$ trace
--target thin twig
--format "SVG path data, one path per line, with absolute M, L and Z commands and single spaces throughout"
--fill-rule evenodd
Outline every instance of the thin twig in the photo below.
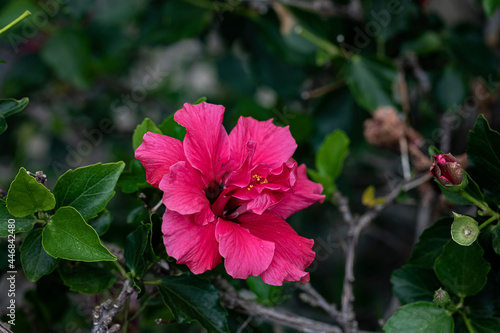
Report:
M 427 181 L 431 178 L 427 174 L 416 178 L 402 182 L 389 193 L 385 197 L 384 203 L 376 206 L 372 208 L 360 216 L 351 216 L 348 204 L 348 200 L 338 192 L 334 195 L 339 205 L 339 210 L 342 214 L 345 221 L 349 226 L 348 232 L 344 281 L 343 286 L 343 290 L 341 298 L 341 318 L 340 322 L 345 332 L 352 333 L 359 333 L 358 326 L 353 309 L 354 296 L 353 291 L 353 284 L 355 279 L 354 274 L 355 252 L 358 240 L 361 233 L 383 210 L 394 201 L 402 190 L 408 191 L 418 186 L 423 182 Z
M 229 309 L 235 310 L 239 312 L 247 314 L 257 318 L 260 318 L 269 322 L 281 325 L 295 329 L 301 332 L 308 332 L 312 331 L 330 333 L 343 333 L 342 328 L 333 325 L 313 320 L 291 313 L 279 308 L 270 308 L 250 300 L 242 298 L 238 293 L 227 281 L 219 277 L 213 280 L 214 283 L 219 290 L 222 305 Z
M 122 290 L 117 298 L 113 304 L 113 300 L 107 300 L 94 308 L 93 313 L 93 326 L 92 333 L 112 333 L 117 332 L 120 328 L 120 324 L 115 324 L 110 328 L 108 330 L 108 325 L 110 325 L 114 316 L 121 311 L 127 300 L 130 296 L 134 290 L 129 284 L 128 280 L 124 282 Z
M 331 304 L 326 301 L 321 294 L 320 294 L 314 289 L 310 283 L 303 284 L 298 282 L 298 288 L 304 291 L 308 296 L 308 298 L 302 298 L 310 304 L 321 308 L 333 318 L 338 321 L 340 317 L 340 313 L 336 307 L 335 304 Z

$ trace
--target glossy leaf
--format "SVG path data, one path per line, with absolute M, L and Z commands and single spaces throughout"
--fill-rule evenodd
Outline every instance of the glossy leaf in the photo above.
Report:
M 24 239 L 20 247 L 20 256 L 22 267 L 27 278 L 32 282 L 39 280 L 43 276 L 51 273 L 57 266 L 59 259 L 54 258 L 48 254 L 46 252 L 42 246 L 42 229 L 36 229 L 29 232 Z
M 107 210 L 106 209 L 102 211 L 101 211 L 98 216 L 94 218 L 89 220 L 88 223 L 97 233 L 100 237 L 101 236 L 106 233 L 106 232 L 109 228 L 112 222 L 112 217 L 111 213 Z
M 491 197 L 498 203 L 500 203 L 500 191 L 497 190 L 500 188 L 500 133 L 491 129 L 487 121 L 483 115 L 479 115 L 473 129 L 469 134 L 467 140 L 467 151 L 470 167 L 470 172 L 479 185 L 486 190 Z
M 49 254 L 55 258 L 60 258 L 69 260 L 90 262 L 99 261 L 111 261 L 116 260 L 115 256 L 111 254 L 107 248 L 103 246 L 96 231 L 89 225 L 85 221 L 78 211 L 72 207 L 60 207 L 50 221 L 43 229 L 42 240 L 43 247 Z
M 316 181 L 321 183 L 325 188 L 329 188 L 332 193 L 336 189 L 335 182 L 342 170 L 345 158 L 346 158 L 349 152 L 349 144 L 350 140 L 344 132 L 340 130 L 336 130 L 328 136 L 326 136 L 316 156 L 315 164 L 318 171 L 317 172 L 311 171 L 310 174 L 314 179 Z
M 161 295 L 166 306 L 171 309 L 179 323 L 188 323 L 194 321 L 198 321 L 205 329 L 208 333 L 217 332 L 228 332 L 227 319 L 227 312 L 219 303 L 220 296 L 214 286 L 206 280 L 190 275 L 183 275 L 179 276 L 168 276 L 162 279 L 158 287 Z
M 484 252 L 478 242 L 474 242 L 471 246 L 462 246 L 451 240 L 443 247 L 443 253 L 435 260 L 435 271 L 438 278 L 448 291 L 461 297 L 471 296 L 477 294 L 485 285 L 487 281 L 487 275 L 490 269 L 490 265 L 483 257 Z
M 176 138 L 179 140 L 183 141 L 184 137 L 186 133 L 186 129 L 182 126 L 177 123 L 174 119 L 174 114 L 170 115 L 167 119 L 163 121 L 159 128 L 165 135 Z
M 450 231 L 453 219 L 448 217 L 447 218 L 443 218 L 437 221 L 420 235 L 418 243 L 416 244 L 408 262 L 408 264 L 424 268 L 434 269 L 434 263 L 441 253 L 442 253 L 444 245 L 450 240 L 451 236 Z
M 29 175 L 25 169 L 21 167 L 16 177 L 10 186 L 8 193 L 6 202 L 9 213 L 16 217 L 23 217 L 39 211 L 45 211 L 53 209 L 55 207 L 56 203 L 54 196 L 45 186 L 37 182 L 35 178 Z
M 9 230 L 9 225 L 8 221 L 11 219 L 15 219 L 15 227 L 13 233 L 15 234 L 28 231 L 32 229 L 36 220 L 33 215 L 28 215 L 21 218 L 15 217 L 9 213 L 5 201 L 0 199 L 0 237 L 5 237 L 11 234 Z
M 19 100 L 11 99 L 0 99 L 0 135 L 7 129 L 7 124 L 5 118 L 21 111 L 28 105 L 29 99 L 27 98 L 23 98 Z
M 345 75 L 348 86 L 354 96 L 357 103 L 362 107 L 371 112 L 380 106 L 394 105 L 392 94 L 392 88 L 398 75 L 395 67 L 391 62 L 357 55 L 353 55 L 350 62 L 347 65 Z
M 70 290 L 86 294 L 96 294 L 104 292 L 113 286 L 117 279 L 117 275 L 113 272 L 114 268 L 114 264 L 105 262 L 94 263 L 76 262 L 62 261 L 58 267 L 58 272 L 64 284 L 70 288 Z
M 479 333 L 498 333 L 500 326 L 500 318 L 492 317 L 488 318 L 470 318 L 471 323 L 473 328 Z
M 430 269 L 408 264 L 394 271 L 391 277 L 391 282 L 393 286 L 393 294 L 399 299 L 402 304 L 406 304 L 421 301 L 431 301 L 433 297 L 434 291 L 438 289 L 441 285 L 439 281 L 436 277 L 434 271 Z
M 495 252 L 500 255 L 500 224 L 497 224 L 494 228 L 493 232 L 492 233 L 492 245 Z
M 147 264 L 144 254 L 147 249 L 149 236 L 148 236 L 151 229 L 151 224 L 145 224 L 147 225 L 142 224 L 127 236 L 127 238 L 124 255 L 126 264 L 130 271 L 132 276 L 140 278 L 145 272 Z
M 143 140 L 143 136 L 148 132 L 154 132 L 152 133 L 162 134 L 162 132 L 151 119 L 147 118 L 145 118 L 143 122 L 137 126 L 135 130 L 134 131 L 132 139 L 133 141 L 133 147 L 134 151 L 139 147 Z
M 124 193 L 134 193 L 138 191 L 140 186 L 148 186 L 146 179 L 146 175 L 145 170 L 140 161 L 135 159 L 130 161 L 130 165 L 129 170 L 122 173 L 118 181 L 118 185 Z
M 257 301 L 265 305 L 269 306 L 273 306 L 280 298 L 283 288 L 282 286 L 274 286 L 267 284 L 262 281 L 261 277 L 257 276 L 252 276 L 248 278 L 247 277 L 246 281 L 250 289 L 257 297 Z
M 64 206 L 70 206 L 78 210 L 85 220 L 95 217 L 105 207 L 107 203 L 115 194 L 114 189 L 119 177 L 125 166 L 126 165 L 122 162 L 103 164 L 100 163 L 83 167 L 73 170 L 69 170 L 60 177 L 56 183 L 53 190 L 57 203 L 57 208 Z
M 451 313 L 442 308 L 440 308 L 435 304 L 427 302 L 417 302 L 401 306 L 386 323 L 383 328 L 384 332 L 389 333 L 402 333 L 400 332 L 411 333 L 435 332 L 444 333 L 454 333 L 454 322 Z

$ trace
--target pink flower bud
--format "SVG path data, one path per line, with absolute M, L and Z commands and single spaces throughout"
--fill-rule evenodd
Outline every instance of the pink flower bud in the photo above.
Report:
M 463 180 L 463 174 L 461 165 L 457 161 L 454 156 L 449 153 L 445 154 L 433 155 L 433 163 L 430 170 L 431 174 L 444 186 L 449 185 L 460 185 Z

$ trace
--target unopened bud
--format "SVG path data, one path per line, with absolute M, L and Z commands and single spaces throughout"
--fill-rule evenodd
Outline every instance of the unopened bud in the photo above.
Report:
M 437 289 L 434 294 L 433 302 L 440 307 L 445 307 L 450 301 L 450 297 L 449 293 L 441 288 Z
M 461 165 L 458 162 L 450 153 L 446 154 L 432 155 L 433 159 L 433 163 L 430 170 L 431 174 L 436 178 L 438 182 L 444 186 L 451 185 L 459 185 L 463 183 L 464 178 Z

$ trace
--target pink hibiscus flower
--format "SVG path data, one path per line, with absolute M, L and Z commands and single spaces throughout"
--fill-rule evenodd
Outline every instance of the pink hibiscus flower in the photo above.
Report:
M 177 259 L 178 263 L 187 265 L 193 273 L 200 274 L 217 266 L 223 260 L 228 273 L 235 278 L 246 278 L 260 275 L 264 282 L 273 285 L 282 285 L 283 281 L 309 281 L 309 274 L 303 270 L 314 261 L 313 241 L 299 236 L 284 219 L 317 201 L 323 202 L 322 186 L 307 179 L 305 165 L 298 166 L 292 156 L 297 146 L 287 127 L 279 127 L 272 124 L 272 120 L 261 122 L 249 117 L 241 117 L 229 136 L 222 125 L 224 106 L 203 103 L 195 105 L 186 104 L 174 116 L 174 120 L 186 128 L 186 134 L 183 142 L 171 137 L 150 132 L 144 135 L 143 142 L 134 154 L 146 169 L 147 181 L 164 192 L 163 201 L 166 208 L 162 227 L 164 242 L 168 254 Z

